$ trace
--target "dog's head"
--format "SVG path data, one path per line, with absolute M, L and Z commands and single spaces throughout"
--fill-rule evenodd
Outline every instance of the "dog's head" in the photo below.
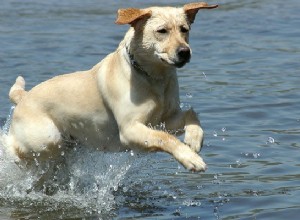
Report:
M 132 37 L 130 48 L 134 54 L 141 62 L 160 63 L 164 65 L 174 66 L 179 68 L 185 65 L 190 59 L 192 53 L 188 43 L 190 27 L 194 20 L 199 9 L 208 9 L 215 8 L 219 5 L 209 5 L 203 2 L 198 3 L 192 3 L 184 5 L 182 8 L 166 7 L 154 7 L 143 9 L 130 8 L 126 9 L 118 9 L 118 16 L 116 22 L 118 24 L 130 24 L 134 29 L 134 34 Z

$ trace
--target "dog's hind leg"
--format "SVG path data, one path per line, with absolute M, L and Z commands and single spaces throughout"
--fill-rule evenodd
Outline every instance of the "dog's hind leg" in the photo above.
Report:
M 31 113 L 29 115 L 28 109 L 20 109 L 17 107 L 24 107 L 23 104 L 17 106 L 7 139 L 6 140 L 6 147 L 13 157 L 14 160 L 21 169 L 31 170 L 33 176 L 34 176 L 32 185 L 30 189 L 28 189 L 27 194 L 31 191 L 40 191 L 44 192 L 48 195 L 55 193 L 58 189 L 54 183 L 55 182 L 54 178 L 58 162 L 65 159 L 61 156 L 64 150 L 62 136 L 59 130 L 51 118 L 44 114 L 38 111 L 33 111 L 30 106 Z M 32 117 L 34 113 L 35 117 Z
M 62 136 L 59 130 L 53 121 L 47 115 L 32 111 L 31 113 L 26 112 L 26 117 L 25 114 L 24 109 L 20 110 L 21 109 L 16 108 L 13 119 L 8 136 L 6 140 L 9 151 L 16 155 L 21 159 L 34 159 L 34 157 L 38 157 L 37 159 L 41 160 L 45 160 L 56 157 L 60 153 L 61 149 L 62 140 Z

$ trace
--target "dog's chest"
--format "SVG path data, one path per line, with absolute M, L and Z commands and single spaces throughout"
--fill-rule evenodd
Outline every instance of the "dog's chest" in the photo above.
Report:
M 151 116 L 150 123 L 154 125 L 159 124 L 165 120 L 176 108 L 176 94 L 174 94 L 164 85 L 160 85 L 153 90 L 154 94 L 154 107 Z

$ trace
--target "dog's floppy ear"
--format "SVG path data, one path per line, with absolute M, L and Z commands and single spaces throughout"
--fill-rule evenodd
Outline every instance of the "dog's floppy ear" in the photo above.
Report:
M 196 15 L 199 9 L 212 9 L 218 7 L 218 5 L 208 5 L 207 3 L 203 2 L 199 2 L 197 3 L 190 3 L 183 6 L 183 9 L 186 14 L 188 19 L 191 24 L 194 22 L 195 18 Z
M 146 17 L 150 17 L 151 15 L 151 11 L 146 9 L 128 8 L 126 9 L 119 9 L 118 12 L 117 18 L 115 22 L 117 24 L 121 24 L 121 25 L 125 24 L 129 24 L 132 26 L 139 20 Z

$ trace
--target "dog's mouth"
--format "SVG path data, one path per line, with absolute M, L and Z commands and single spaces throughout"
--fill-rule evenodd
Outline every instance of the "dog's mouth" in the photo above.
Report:
M 175 66 L 176 68 L 180 68 L 184 66 L 184 65 L 190 61 L 190 59 L 170 59 L 167 53 L 156 53 L 156 56 L 164 63 L 168 65 Z
M 187 61 L 175 62 L 175 66 L 178 68 L 180 68 L 184 66 L 185 64 L 189 62 L 189 60 L 185 60 Z

